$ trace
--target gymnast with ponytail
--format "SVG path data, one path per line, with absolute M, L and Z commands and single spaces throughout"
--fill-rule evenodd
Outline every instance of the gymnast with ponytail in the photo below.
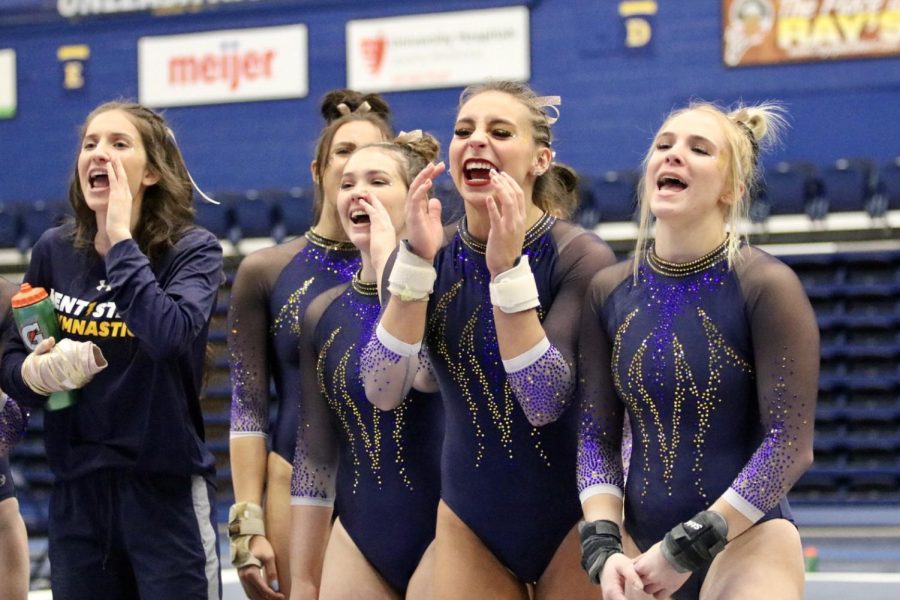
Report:
M 639 196 L 641 221 L 634 257 L 598 273 L 591 282 L 581 328 L 578 397 L 582 410 L 579 439 L 578 482 L 585 521 L 581 526 L 582 562 L 591 580 L 602 586 L 604 600 L 631 598 L 772 598 L 799 600 L 803 597 L 804 572 L 800 539 L 785 496 L 811 463 L 819 362 L 819 335 L 813 311 L 799 280 L 788 266 L 745 240 L 740 229 L 760 173 L 760 154 L 778 138 L 785 121 L 780 105 L 769 103 L 725 109 L 699 101 L 667 116 L 645 158 Z M 628 412 L 633 449 L 626 482 L 620 457 L 623 417 Z
M 601 268 L 614 262 L 614 254 L 597 236 L 564 219 L 577 203 L 577 175 L 556 160 L 551 127 L 558 116 L 559 98 L 537 96 L 527 85 L 517 82 L 492 82 L 466 88 L 461 95 L 449 150 L 450 174 L 464 202 L 465 217 L 445 227 L 441 225 L 441 200 L 431 196 L 435 179 L 444 171 L 443 163 L 427 166 L 410 185 L 405 238 L 386 272 L 389 297 L 375 335 L 365 351 L 363 375 L 369 399 L 384 410 L 398 405 L 411 386 L 425 385 L 427 372 L 442 394 L 446 425 L 441 463 L 441 494 L 435 535 L 434 598 L 596 598 L 597 592 L 579 572 L 577 525 L 580 515 L 575 483 L 575 462 L 577 410 L 572 401 L 577 375 L 574 359 L 583 298 L 588 281 Z

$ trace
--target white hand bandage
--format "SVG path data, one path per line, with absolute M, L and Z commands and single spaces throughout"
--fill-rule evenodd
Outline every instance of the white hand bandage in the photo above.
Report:
M 434 265 L 414 254 L 407 246 L 406 242 L 400 242 L 396 259 L 389 277 L 389 284 L 388 289 L 391 294 L 406 302 L 424 300 L 432 293 L 437 274 Z
M 108 364 L 98 346 L 91 342 L 78 342 L 67 339 L 63 339 L 54 345 L 52 349 L 42 355 L 33 352 L 26 357 L 21 369 L 23 380 L 29 388 L 37 394 L 46 395 L 56 392 L 77 389 L 85 385 Z
M 498 307 L 501 311 L 508 314 L 520 312 L 540 306 L 538 291 L 535 279 L 529 265 L 528 256 L 523 254 L 516 265 L 512 268 L 497 275 L 489 285 L 491 301 L 493 305 Z

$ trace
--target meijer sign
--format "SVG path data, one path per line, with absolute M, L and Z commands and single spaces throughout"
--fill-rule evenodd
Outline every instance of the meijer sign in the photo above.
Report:
M 308 92 L 308 74 L 307 29 L 303 24 L 278 27 L 219 31 L 172 36 L 140 38 L 138 46 L 140 102 L 153 107 L 196 105 L 305 97 Z

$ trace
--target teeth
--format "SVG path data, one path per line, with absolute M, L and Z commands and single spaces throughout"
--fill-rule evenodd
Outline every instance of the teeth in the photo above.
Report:
M 493 168 L 493 165 L 485 161 L 480 161 L 474 160 L 476 161 L 471 161 L 466 164 L 466 169 L 483 169 L 488 170 Z
M 350 216 L 353 218 L 364 215 L 366 215 L 365 211 L 361 210 L 356 210 L 351 212 Z
M 669 184 L 676 184 L 681 185 L 686 187 L 686 183 L 678 177 L 665 175 L 659 178 L 657 182 L 658 187 Z

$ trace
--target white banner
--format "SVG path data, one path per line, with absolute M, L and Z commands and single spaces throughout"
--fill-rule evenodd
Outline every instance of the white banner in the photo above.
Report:
M 6 119 L 11 118 L 15 115 L 17 108 L 17 96 L 16 57 L 14 49 L 2 49 L 0 52 L 0 119 Z
M 530 78 L 530 55 L 529 12 L 527 7 L 518 7 L 429 14 L 389 18 L 348 21 L 347 27 L 348 88 L 378 92 L 461 86 L 493 79 L 525 81 Z
M 307 29 L 304 24 L 277 27 L 218 31 L 184 35 L 140 38 L 138 45 L 139 75 L 139 97 L 141 102 L 153 107 L 211 104 L 304 97 L 308 92 L 308 66 Z

